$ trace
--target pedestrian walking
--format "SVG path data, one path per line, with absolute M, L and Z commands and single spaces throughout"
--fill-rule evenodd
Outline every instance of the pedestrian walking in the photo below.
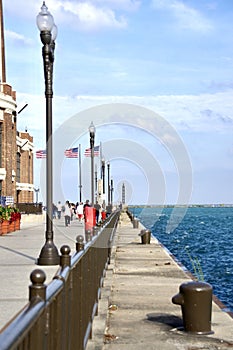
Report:
M 98 200 L 94 206 L 95 210 L 96 208 L 96 222 L 98 225 L 100 211 L 101 207 L 99 203 L 98 204 Z
M 65 204 L 65 209 L 64 213 L 65 221 L 65 225 L 66 227 L 70 226 L 71 218 L 71 209 L 69 201 L 67 200 Z
M 91 207 L 90 202 L 89 204 L 89 200 L 86 200 L 86 201 L 83 207 L 84 214 L 84 218 L 86 222 L 86 212 L 85 208 L 87 207 Z
M 53 210 L 53 219 L 56 219 L 57 210 L 57 206 L 53 203 L 52 212 Z
M 61 219 L 62 205 L 60 201 L 58 201 L 57 208 L 57 213 L 58 219 Z
M 83 222 L 84 213 L 84 209 L 83 202 L 80 202 L 77 207 L 76 209 L 76 213 L 77 219 L 80 221 L 78 222 Z

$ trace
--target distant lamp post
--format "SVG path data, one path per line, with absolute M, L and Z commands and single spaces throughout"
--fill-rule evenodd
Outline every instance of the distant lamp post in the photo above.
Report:
M 122 204 L 125 204 L 125 185 L 123 182 L 122 187 Z
M 91 156 L 91 203 L 93 207 L 94 205 L 94 148 L 95 136 L 95 132 L 96 130 L 94 125 L 92 121 L 89 127 L 90 140 Z
M 111 192 L 110 201 L 111 207 L 113 204 L 113 193 L 114 189 L 113 184 L 113 179 L 111 179 L 111 183 L 110 192 Z
M 53 92 L 52 88 L 53 84 L 53 67 L 54 59 L 55 41 L 57 34 L 57 28 L 54 22 L 53 16 L 50 14 L 44 0 L 40 13 L 37 16 L 37 25 L 40 31 L 40 37 L 43 45 L 42 52 L 44 68 L 45 89 L 46 107 L 46 228 L 45 237 L 46 241 L 41 250 L 40 255 L 37 261 L 38 265 L 58 265 L 60 261 L 59 253 L 53 241 L 53 178 L 52 155 L 52 104 Z
M 103 190 L 102 188 L 103 192 L 103 207 L 105 210 L 105 160 L 103 157 L 101 161 L 102 165 L 102 176 Z
M 38 204 L 38 194 L 40 190 L 39 188 L 34 188 L 34 190 L 36 194 L 36 204 Z
M 107 168 L 108 182 L 108 207 L 110 204 L 110 163 L 108 160 L 107 164 Z

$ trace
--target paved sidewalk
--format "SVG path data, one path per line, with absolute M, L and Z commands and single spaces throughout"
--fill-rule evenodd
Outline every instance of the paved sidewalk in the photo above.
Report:
M 233 319 L 213 302 L 212 315 L 212 330 L 215 334 L 207 335 L 192 335 L 185 333 L 182 329 L 181 307 L 172 303 L 171 298 L 179 292 L 179 286 L 190 279 L 183 269 L 177 264 L 166 250 L 161 246 L 157 240 L 153 238 L 150 245 L 142 245 L 138 235 L 142 227 L 140 223 L 139 229 L 134 229 L 126 214 L 121 214 L 121 222 L 117 230 L 117 235 L 113 251 L 112 262 L 107 272 L 102 291 L 102 297 L 99 303 L 99 313 L 94 320 L 92 340 L 88 342 L 87 350 L 175 350 L 209 350 L 220 350 L 233 349 Z
M 45 222 L 26 222 L 21 225 L 21 230 L 6 235 L 0 236 L 0 279 L 1 283 L 0 294 L 0 329 L 27 304 L 29 295 L 30 275 L 34 269 L 39 268 L 45 271 L 47 277 L 45 283 L 47 284 L 51 281 L 59 266 L 37 266 L 36 261 L 45 242 Z M 77 235 L 84 233 L 84 226 L 75 219 L 68 228 L 64 226 L 64 217 L 59 220 L 54 218 L 54 242 L 59 252 L 62 245 L 67 244 L 71 247 L 71 253 L 75 252 L 75 244 Z
M 134 229 L 126 214 L 122 213 L 113 248 L 111 263 L 107 272 L 99 303 L 99 314 L 95 318 L 93 326 L 93 338 L 88 342 L 87 350 L 181 350 L 222 350 L 233 349 L 233 319 L 213 302 L 212 327 L 214 334 L 206 336 L 195 336 L 187 334 L 180 329 L 182 325 L 181 310 L 180 306 L 172 304 L 171 298 L 178 293 L 180 284 L 190 280 L 188 276 L 156 239 L 152 239 L 151 245 L 142 245 L 138 235 L 143 226 Z M 37 267 L 36 260 L 45 241 L 45 223 L 24 223 L 21 230 L 0 237 L 0 262 L 1 266 L 0 275 L 1 282 L 0 295 L 0 330 L 19 311 L 23 308 L 28 301 L 30 278 L 31 272 Z M 64 244 L 69 244 L 73 253 L 75 249 L 76 236 L 83 233 L 83 225 L 76 220 L 72 222 L 71 227 L 64 228 L 64 219 L 54 221 L 54 241 L 58 249 Z M 39 266 L 47 275 L 46 283 L 50 283 L 59 266 Z

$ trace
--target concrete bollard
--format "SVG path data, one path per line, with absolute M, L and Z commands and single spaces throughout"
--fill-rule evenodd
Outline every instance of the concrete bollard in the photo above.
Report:
M 180 292 L 171 299 L 174 304 L 181 305 L 182 311 L 184 330 L 189 333 L 200 335 L 212 334 L 211 327 L 212 296 L 212 286 L 207 283 L 203 282 L 192 281 L 192 282 L 183 283 L 180 287 Z
M 144 244 L 150 244 L 151 236 L 151 231 L 148 229 L 143 229 L 139 234 L 140 237 L 141 235 L 141 243 Z

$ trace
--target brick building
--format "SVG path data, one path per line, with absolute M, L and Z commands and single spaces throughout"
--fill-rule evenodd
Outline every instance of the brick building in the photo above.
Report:
M 33 138 L 27 131 L 23 132 L 17 131 L 17 112 L 16 93 L 9 84 L 6 83 L 5 55 L 4 34 L 3 13 L 2 0 L 0 0 L 0 39 L 1 43 L 0 68 L 0 198 L 3 202 L 6 198 L 7 203 L 33 202 L 34 187 L 33 184 Z

